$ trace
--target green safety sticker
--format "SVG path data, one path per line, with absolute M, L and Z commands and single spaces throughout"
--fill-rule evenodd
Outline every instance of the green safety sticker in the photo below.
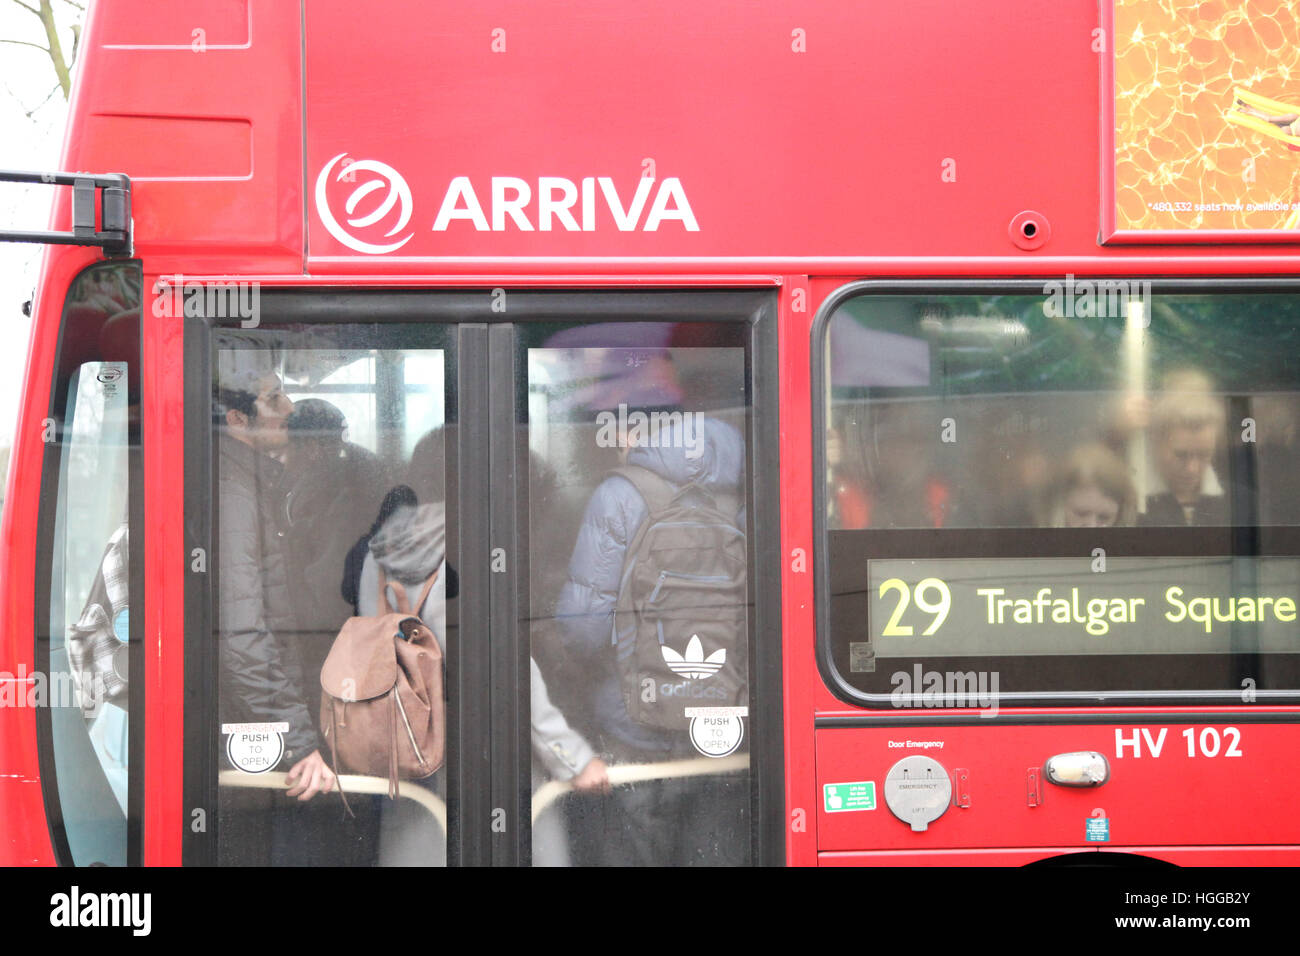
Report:
M 1103 816 L 1098 818 L 1090 818 L 1086 820 L 1086 842 L 1109 842 L 1109 820 Z
M 825 784 L 823 788 L 825 811 L 829 813 L 836 812 L 872 810 L 876 809 L 875 785 L 874 781 L 853 782 Z

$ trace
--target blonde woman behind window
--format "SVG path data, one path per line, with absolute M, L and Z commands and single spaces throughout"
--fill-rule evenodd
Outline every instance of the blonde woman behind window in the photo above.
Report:
M 1047 524 L 1052 527 L 1104 527 L 1133 525 L 1136 517 L 1136 491 L 1126 465 L 1113 451 L 1099 443 L 1089 443 L 1075 448 L 1066 459 L 1052 487 L 1047 510 Z

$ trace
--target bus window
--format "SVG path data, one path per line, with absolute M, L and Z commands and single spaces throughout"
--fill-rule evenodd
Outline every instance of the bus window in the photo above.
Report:
M 67 300 L 50 417 L 46 422 L 48 446 L 41 517 L 43 554 L 48 554 L 48 586 L 37 585 L 48 597 L 47 612 L 38 610 L 37 669 L 30 691 L 49 723 L 42 722 L 42 777 L 54 827 L 54 843 L 64 863 L 123 865 L 128 863 L 130 715 L 138 701 L 130 686 L 131 620 L 140 614 L 139 529 L 132 524 L 131 512 L 139 506 L 140 489 L 133 477 L 133 451 L 138 450 L 141 278 L 138 263 L 93 265 L 74 280 Z
M 1295 691 L 1300 653 L 1294 625 L 1300 578 L 1296 476 L 1300 469 L 1300 308 L 1291 295 L 1151 292 L 1151 283 L 1069 280 L 1033 294 L 867 294 L 844 298 L 824 326 L 823 522 L 827 531 L 825 591 L 831 669 L 849 699 L 890 703 L 918 661 L 922 672 L 998 673 L 1003 700 L 1048 701 L 1098 694 L 1199 696 L 1240 704 L 1243 685 L 1285 695 Z
M 747 451 L 752 442 L 745 324 L 628 322 L 577 326 L 529 325 L 520 334 L 529 426 L 531 744 L 533 795 L 532 861 L 534 865 L 742 865 L 750 862 L 749 663 L 751 652 Z
M 390 606 L 400 609 L 399 587 L 446 654 L 456 649 L 448 640 L 447 601 L 455 596 L 456 571 L 447 557 L 448 523 L 455 515 L 446 490 L 448 431 L 447 403 L 448 333 L 431 326 L 357 324 L 281 325 L 267 321 L 255 331 L 220 328 L 211 331 L 210 459 L 206 466 L 215 510 L 215 573 L 211 643 L 218 694 L 207 702 L 205 733 L 216 741 L 218 788 L 217 862 L 226 865 L 446 865 L 446 765 L 420 779 L 390 779 L 389 766 L 362 768 L 341 764 L 331 738 L 362 705 L 329 703 L 348 691 L 332 686 L 324 702 L 322 667 L 348 618 L 380 616 L 381 574 Z

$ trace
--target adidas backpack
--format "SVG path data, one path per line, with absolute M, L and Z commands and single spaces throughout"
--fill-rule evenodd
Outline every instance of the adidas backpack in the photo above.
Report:
M 739 505 L 735 496 L 711 494 L 693 483 L 679 488 L 645 467 L 626 466 L 611 471 L 634 484 L 649 512 L 627 548 L 615 611 L 612 638 L 627 713 L 638 723 L 674 731 L 688 730 L 687 707 L 747 706 L 747 627 L 747 538 L 738 524 Z

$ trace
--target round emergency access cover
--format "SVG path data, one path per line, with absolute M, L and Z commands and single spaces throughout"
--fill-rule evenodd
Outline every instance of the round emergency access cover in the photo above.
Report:
M 885 801 L 893 814 L 911 827 L 913 831 L 925 831 L 930 823 L 942 816 L 950 804 L 952 787 L 948 772 L 938 761 L 926 756 L 909 756 L 895 763 L 888 772 L 884 784 Z

